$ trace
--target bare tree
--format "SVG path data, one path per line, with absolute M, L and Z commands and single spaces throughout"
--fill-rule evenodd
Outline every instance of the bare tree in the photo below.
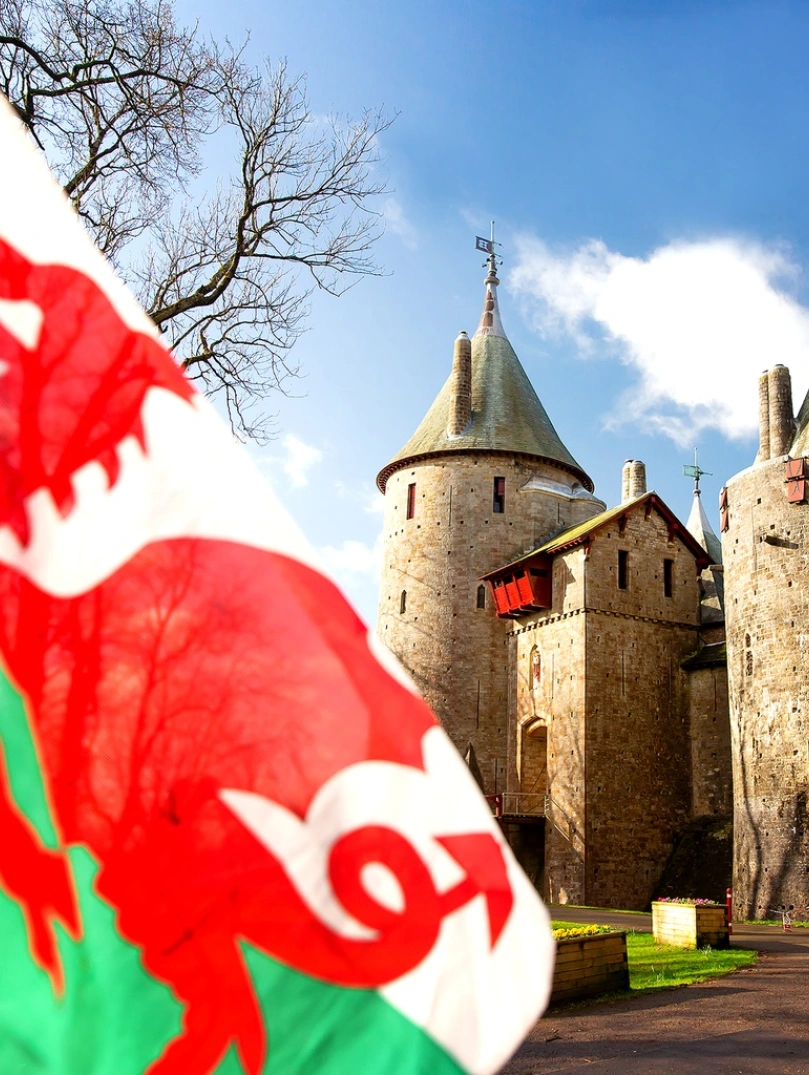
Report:
M 284 63 L 259 70 L 247 66 L 241 50 L 204 41 L 197 30 L 177 27 L 170 0 L 3 0 L 0 9 L 0 86 L 39 145 L 96 242 L 133 286 L 155 323 L 165 332 L 179 360 L 210 394 L 222 394 L 236 432 L 262 440 L 268 433 L 268 420 L 261 412 L 265 397 L 299 371 L 289 353 L 308 316 L 308 298 L 316 287 L 338 295 L 357 274 L 377 274 L 370 250 L 380 231 L 372 200 L 386 189 L 378 174 L 378 136 L 389 124 L 380 112 L 367 112 L 356 121 L 315 118 L 309 109 L 304 80 L 290 76 Z M 231 176 L 219 180 L 214 190 L 201 195 L 203 168 L 215 150 L 238 162 Z

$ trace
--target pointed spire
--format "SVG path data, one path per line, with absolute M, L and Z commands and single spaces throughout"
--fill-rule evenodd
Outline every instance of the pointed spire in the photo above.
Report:
M 691 511 L 686 526 L 687 530 L 710 555 L 714 564 L 721 564 L 721 543 L 710 524 L 701 502 L 700 480 L 703 475 L 712 476 L 711 472 L 707 472 L 699 466 L 698 457 L 698 450 L 695 446 L 694 453 L 694 465 L 683 465 L 683 475 L 694 479 L 694 498 Z
M 698 484 L 694 491 L 694 497 L 690 514 L 685 527 L 688 531 L 706 551 L 711 557 L 712 563 L 720 565 L 722 561 L 721 550 L 721 543 L 713 529 L 702 505 L 700 491 Z
M 481 323 L 470 342 L 463 333 L 457 340 L 452 372 L 413 435 L 399 452 L 378 474 L 377 483 L 382 493 L 391 474 L 415 461 L 434 455 L 469 452 L 511 453 L 528 456 L 572 475 L 585 494 L 593 492 L 593 481 L 580 467 L 560 439 L 504 332 L 497 304 L 497 257 L 493 224 L 491 239 L 476 236 L 476 249 L 485 251 L 487 258 L 486 293 Z
M 486 336 L 495 336 L 507 339 L 500 316 L 496 289 L 500 282 L 497 276 L 497 256 L 495 252 L 494 227 L 494 221 L 491 221 L 491 237 L 488 243 L 489 256 L 487 260 L 488 266 L 488 273 L 484 280 L 486 290 L 482 315 L 475 337 Z

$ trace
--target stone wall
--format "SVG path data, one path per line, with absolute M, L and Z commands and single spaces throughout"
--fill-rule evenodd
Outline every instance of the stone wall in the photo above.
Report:
M 585 619 L 581 607 L 584 552 L 579 548 L 554 562 L 554 606 L 549 615 L 532 617 L 516 637 L 517 662 L 522 672 L 522 689 L 518 694 L 519 719 L 512 740 L 530 744 L 537 734 L 527 736 L 525 731 L 539 724 L 544 732 L 546 774 L 544 780 L 538 767 L 542 759 L 528 754 L 527 759 L 516 756 L 510 774 L 510 787 L 526 796 L 544 785 L 546 822 L 545 893 L 552 903 L 586 903 L 585 868 L 585 693 L 586 689 L 585 648 Z M 541 655 L 539 684 L 530 684 L 534 651 Z M 569 586 L 566 590 L 560 581 L 569 577 Z
M 690 817 L 689 757 L 685 678 L 679 660 L 695 646 L 696 629 L 677 623 L 594 611 L 588 615 L 587 651 L 589 667 L 599 666 L 598 688 L 588 691 L 586 756 L 587 796 L 587 904 L 643 909 L 647 905 L 677 840 Z
M 680 832 L 689 820 L 691 808 L 687 677 L 679 665 L 698 645 L 699 582 L 694 557 L 676 536 L 669 542 L 668 523 L 653 509 L 647 514 L 643 503 L 596 532 L 588 554 L 582 545 L 553 557 L 553 609 L 522 618 L 511 630 L 512 666 L 511 728 L 515 743 L 525 742 L 525 729 L 540 723 L 547 727 L 546 895 L 553 901 L 641 908 L 647 904 Z M 509 787 L 524 793 L 538 784 L 537 759 L 515 748 L 509 762 Z M 628 553 L 626 589 L 618 589 L 618 550 Z M 672 560 L 672 594 L 665 596 L 663 563 Z M 534 676 L 534 654 L 539 653 L 540 681 Z
M 734 768 L 734 899 L 740 916 L 752 917 L 784 904 L 804 909 L 809 903 L 809 682 L 807 675 L 809 639 L 809 504 L 787 502 L 784 461 L 784 457 L 766 461 L 728 481 L 728 529 L 722 536 L 725 573 L 725 603 L 731 724 Z
M 478 607 L 480 576 L 533 548 L 551 533 L 590 517 L 603 507 L 595 498 L 573 496 L 574 479 L 566 471 L 525 458 L 472 451 L 428 459 L 394 472 L 386 482 L 383 561 L 377 633 L 408 669 L 462 754 L 472 744 L 486 794 L 504 790 L 506 778 L 507 676 L 506 625 L 495 616 L 487 586 L 483 592 L 483 608 Z M 494 478 L 505 477 L 505 511 L 493 511 Z M 416 484 L 414 517 L 407 519 L 408 486 Z
M 690 731 L 691 778 L 691 812 L 694 817 L 711 815 L 730 816 L 733 808 L 730 731 L 728 703 L 727 665 L 723 662 L 715 665 L 698 668 L 687 673 L 688 707 Z

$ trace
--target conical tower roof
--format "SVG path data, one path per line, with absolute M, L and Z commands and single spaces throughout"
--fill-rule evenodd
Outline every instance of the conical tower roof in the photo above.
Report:
M 492 254 L 485 282 L 486 291 L 481 322 L 472 339 L 472 415 L 467 427 L 458 435 L 448 435 L 448 418 L 450 410 L 451 375 L 447 380 L 412 437 L 379 474 L 376 481 L 383 493 L 389 476 L 397 470 L 425 457 L 471 451 L 527 455 L 559 467 L 573 474 L 590 493 L 594 484 L 563 444 L 505 334 L 499 312 L 496 289 L 499 283 Z
M 711 558 L 711 564 L 722 564 L 721 542 L 712 528 L 701 502 L 700 490 L 696 489 L 691 510 L 686 526 L 689 532 L 705 550 Z

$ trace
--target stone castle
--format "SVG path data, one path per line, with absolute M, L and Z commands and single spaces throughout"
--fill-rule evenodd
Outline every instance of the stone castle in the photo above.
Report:
M 458 335 L 450 375 L 413 436 L 377 477 L 386 501 L 378 634 L 412 674 L 487 796 L 520 860 L 549 901 L 643 908 L 658 894 L 723 896 L 732 872 L 738 908 L 749 917 L 783 904 L 804 908 L 809 900 L 809 728 L 803 715 L 809 705 L 801 654 L 809 629 L 805 574 L 809 552 L 804 454 L 809 455 L 809 402 L 793 420 L 788 371 L 776 366 L 761 382 L 761 446 L 754 466 L 728 482 L 721 505 L 722 548 L 702 507 L 697 479 L 692 513 L 684 524 L 646 484 L 645 467 L 634 459 L 624 464 L 622 502 L 609 508 L 595 496 L 592 481 L 558 436 L 505 334 L 498 308 L 496 258 L 490 254 L 481 322 L 473 337 Z M 707 886 L 711 891 L 673 891 L 689 884 Z

